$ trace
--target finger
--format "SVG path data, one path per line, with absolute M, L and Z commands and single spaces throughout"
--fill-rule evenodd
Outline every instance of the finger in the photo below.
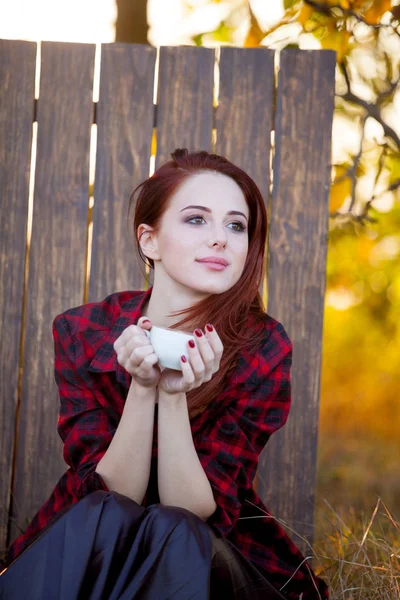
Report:
M 151 371 L 156 364 L 157 364 L 159 359 L 155 353 L 152 353 L 144 358 L 141 364 L 140 363 L 140 368 L 144 370 L 146 373 Z
M 219 362 L 222 356 L 224 347 L 220 338 L 214 327 L 212 327 L 211 333 L 206 325 L 204 330 L 207 339 L 213 351 L 216 358 Z
M 114 343 L 113 346 L 115 351 L 117 351 L 124 347 L 128 341 L 132 338 L 133 335 L 138 334 L 142 334 L 141 330 L 137 326 L 133 324 L 124 329 L 124 330 Z
M 132 352 L 136 347 L 147 347 L 152 348 L 151 342 L 150 341 L 147 337 L 142 334 L 135 334 L 126 344 L 122 350 L 128 353 Z
M 148 337 L 141 328 L 135 325 L 132 325 L 127 328 L 124 331 L 118 339 L 114 343 L 114 348 L 116 352 L 122 351 L 124 348 L 128 347 L 129 350 L 133 350 L 136 345 L 145 345 L 150 343 Z
M 149 346 L 143 346 L 134 348 L 130 354 L 126 356 L 127 360 L 130 361 L 131 365 L 136 367 L 140 365 L 144 358 L 154 353 L 152 346 L 148 345 Z
M 206 374 L 206 370 L 204 362 L 198 348 L 198 338 L 196 338 L 195 347 L 193 348 L 188 344 L 188 354 L 191 367 L 197 380 L 202 378 Z
M 152 324 L 148 317 L 143 316 L 138 320 L 137 325 L 143 329 L 150 330 L 152 326 Z
M 197 345 L 198 350 L 202 359 L 207 373 L 213 370 L 214 364 L 216 361 L 214 352 L 212 347 L 210 344 L 208 339 L 203 333 L 200 329 L 194 330 L 203 334 L 199 337 L 195 334 Z
M 181 357 L 181 363 L 183 379 L 185 384 L 190 387 L 195 383 L 195 375 L 191 366 L 188 360 L 185 361 L 182 359 L 187 357 Z
M 149 348 L 150 353 L 153 349 L 152 346 L 147 337 L 140 334 L 141 335 L 137 334 L 127 342 L 124 346 L 115 348 L 118 356 L 119 360 L 128 360 L 132 353 L 136 348 Z

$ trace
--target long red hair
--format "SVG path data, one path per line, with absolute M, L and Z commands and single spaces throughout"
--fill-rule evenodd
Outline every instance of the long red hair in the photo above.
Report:
M 176 316 L 186 314 L 185 318 L 169 328 L 173 329 L 189 323 L 185 329 L 192 331 L 195 327 L 203 328 L 207 322 L 212 322 L 221 339 L 224 349 L 219 368 L 210 381 L 187 393 L 189 416 L 192 418 L 203 411 L 209 403 L 223 391 L 225 382 L 236 366 L 242 349 L 246 348 L 250 353 L 256 352 L 264 337 L 265 312 L 259 290 L 264 274 L 264 256 L 268 224 L 264 200 L 257 185 L 247 173 L 222 156 L 202 151 L 189 153 L 186 148 L 178 148 L 171 155 L 172 159 L 159 167 L 153 175 L 142 182 L 133 191 L 130 199 L 128 215 L 135 198 L 136 191 L 140 191 L 136 200 L 133 227 L 135 245 L 139 256 L 145 265 L 147 259 L 154 270 L 154 261 L 143 255 L 137 235 L 139 225 L 144 223 L 157 230 L 170 198 L 182 182 L 192 174 L 204 171 L 216 171 L 233 179 L 242 190 L 249 208 L 248 237 L 248 254 L 242 274 L 235 285 L 221 294 L 213 294 L 189 308 L 171 313 Z

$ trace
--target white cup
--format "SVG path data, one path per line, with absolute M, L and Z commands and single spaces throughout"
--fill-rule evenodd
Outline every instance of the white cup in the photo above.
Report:
M 185 356 L 189 362 L 189 358 L 187 344 L 190 339 L 194 339 L 191 334 L 160 327 L 152 326 L 151 331 L 143 330 L 149 339 L 159 360 L 159 365 L 165 368 L 169 368 L 182 371 L 181 362 L 181 356 Z

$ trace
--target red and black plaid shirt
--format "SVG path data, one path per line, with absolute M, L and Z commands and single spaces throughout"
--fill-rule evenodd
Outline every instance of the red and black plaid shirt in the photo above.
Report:
M 291 400 L 290 372 L 292 359 L 292 344 L 283 326 L 266 313 L 265 320 L 265 343 L 256 357 L 243 353 L 222 394 L 213 400 L 205 411 L 191 420 L 192 435 L 199 458 L 212 487 L 217 508 L 207 522 L 234 543 L 251 562 L 279 589 L 291 599 L 311 600 L 330 597 L 325 581 L 315 575 L 299 550 L 260 500 L 252 486 L 258 464 L 258 457 L 272 434 L 284 425 L 288 417 Z M 107 449 L 117 428 L 131 381 L 129 373 L 119 365 L 113 344 L 125 328 L 139 320 L 143 304 L 151 294 L 152 286 L 146 291 L 124 291 L 111 294 L 101 302 L 90 303 L 70 309 L 59 315 L 52 321 L 55 350 L 55 377 L 60 397 L 58 432 L 64 444 L 64 458 L 69 467 L 55 487 L 50 497 L 35 516 L 25 532 L 10 547 L 7 560 L 8 565 L 63 511 L 94 490 L 109 490 L 95 468 Z M 157 421 L 155 417 L 150 479 L 143 505 L 159 502 L 157 487 Z

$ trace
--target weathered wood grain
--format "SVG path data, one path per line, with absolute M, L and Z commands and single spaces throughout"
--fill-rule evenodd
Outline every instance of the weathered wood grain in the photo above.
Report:
M 288 420 L 284 427 L 273 435 L 260 459 L 259 468 L 259 492 L 274 513 L 312 543 L 314 512 L 314 498 L 317 450 L 322 337 L 328 234 L 329 196 L 331 164 L 331 132 L 334 104 L 335 53 L 331 51 L 308 51 L 288 49 L 281 52 L 277 96 L 277 111 L 275 121 L 275 154 L 273 166 L 274 178 L 269 239 L 268 294 L 268 313 L 283 324 L 293 344 L 292 391 L 292 406 Z M 310 547 L 294 533 L 288 532 L 304 554 Z
M 20 345 L 23 322 L 23 302 L 25 261 L 27 234 L 29 182 L 34 106 L 36 43 L 12 40 L 0 40 L 0 188 L 1 192 L 0 213 L 0 272 L 1 324 L 0 363 L 0 425 L 1 429 L 0 442 L 0 556 L 6 544 L 7 529 L 12 473 L 15 425 L 17 408 L 20 353 Z
M 58 391 L 54 378 L 54 348 L 52 338 L 52 321 L 57 314 L 69 308 L 83 303 L 86 263 L 90 130 L 93 113 L 93 95 L 94 45 L 44 42 L 42 46 L 40 92 L 38 103 L 38 135 L 31 245 L 30 250 L 27 296 L 23 376 L 12 512 L 14 523 L 11 540 L 23 529 L 48 497 L 58 479 L 66 468 L 62 456 L 62 445 L 56 430 L 59 407 Z
M 92 254 L 89 287 L 89 301 L 99 301 L 114 292 L 130 289 L 143 289 L 142 264 L 135 253 L 133 225 L 134 207 L 133 203 L 128 219 L 127 211 L 131 194 L 136 185 L 149 176 L 152 131 L 154 118 L 153 93 L 156 49 L 144 44 L 102 44 L 99 102 L 97 109 L 97 155 L 94 193 Z
M 268 313 L 283 324 L 293 343 L 292 406 L 287 424 L 270 439 L 260 458 L 257 490 L 271 512 L 288 523 L 293 541 L 307 554 L 308 546 L 292 529 L 312 543 L 326 258 L 327 249 L 332 117 L 334 105 L 335 53 L 328 51 L 282 50 L 277 91 L 274 87 L 274 51 L 267 49 L 221 48 L 219 99 L 214 125 L 213 93 L 214 49 L 183 47 L 161 47 L 158 84 L 156 168 L 166 161 L 177 147 L 212 150 L 212 126 L 217 126 L 216 150 L 249 173 L 258 184 L 267 205 L 270 220 L 268 242 Z M 95 45 L 42 42 L 41 84 L 38 105 L 38 141 L 24 331 L 22 336 L 24 271 L 33 108 L 36 44 L 4 40 L 0 44 L 0 173 L 2 226 L 0 276 L 3 307 L 2 320 L 0 415 L 2 419 L 0 470 L 0 550 L 5 542 L 11 481 L 13 488 L 11 543 L 43 504 L 65 469 L 61 443 L 56 430 L 59 400 L 54 374 L 54 353 L 51 325 L 56 314 L 84 302 L 88 215 L 90 130 L 93 118 L 92 92 Z M 96 112 L 98 131 L 93 216 L 93 239 L 88 301 L 98 301 L 114 291 L 143 288 L 143 279 L 133 245 L 133 206 L 128 220 L 129 199 L 134 187 L 148 175 L 154 114 L 153 95 L 155 48 L 140 45 L 106 44 L 102 46 L 100 97 Z M 16 414 L 20 338 L 23 342 L 23 367 L 19 418 Z M 271 130 L 275 133 L 274 173 L 270 172 Z M 16 418 L 19 424 L 13 478 L 12 459 Z M 272 199 L 268 194 L 273 174 Z

